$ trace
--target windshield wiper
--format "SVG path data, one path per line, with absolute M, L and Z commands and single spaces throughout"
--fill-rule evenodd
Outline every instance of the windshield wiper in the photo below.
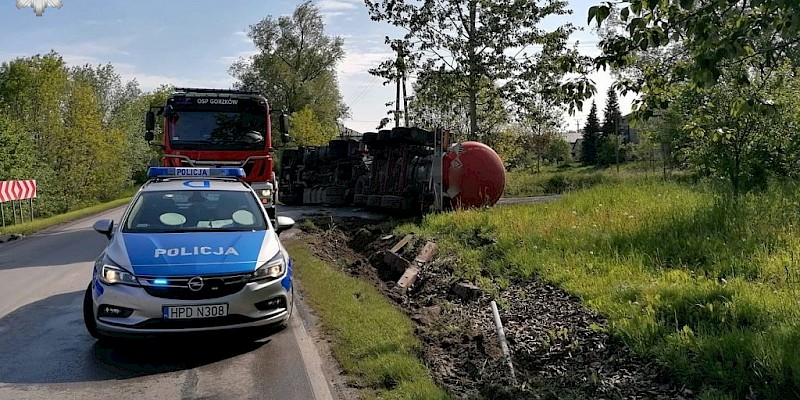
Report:
M 211 141 L 205 140 L 191 140 L 175 139 L 171 139 L 171 142 L 175 144 L 205 144 L 212 143 Z

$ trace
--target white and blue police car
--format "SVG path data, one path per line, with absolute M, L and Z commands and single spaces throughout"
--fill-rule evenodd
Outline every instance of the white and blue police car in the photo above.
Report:
M 242 168 L 197 168 L 151 167 L 148 171 L 149 179 L 136 194 L 117 225 L 110 219 L 96 221 L 93 229 L 108 236 L 110 242 L 95 263 L 91 282 L 85 293 L 83 311 L 86 328 L 95 338 L 145 336 L 183 332 L 211 331 L 287 324 L 293 308 L 292 262 L 277 233 L 294 225 L 293 219 L 279 216 L 274 227 L 253 189 L 241 179 L 246 174 Z

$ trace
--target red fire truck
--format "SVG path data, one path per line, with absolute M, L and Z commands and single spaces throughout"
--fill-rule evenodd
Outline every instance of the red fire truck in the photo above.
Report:
M 271 129 L 271 110 L 266 98 L 257 92 L 220 89 L 177 88 L 168 98 L 164 106 L 152 108 L 146 113 L 146 130 L 145 139 L 150 143 L 155 137 L 155 116 L 163 117 L 163 144 L 156 144 L 164 150 L 160 166 L 177 167 L 242 167 L 246 172 L 246 180 L 258 194 L 263 205 L 274 221 L 278 187 L 273 167 L 273 147 Z M 288 116 L 282 112 L 279 121 L 282 143 L 288 142 Z

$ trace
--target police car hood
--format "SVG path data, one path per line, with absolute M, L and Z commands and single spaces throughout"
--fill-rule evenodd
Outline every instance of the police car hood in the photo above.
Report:
M 279 250 L 279 245 L 270 231 L 248 231 L 244 232 L 151 233 L 123 233 L 117 237 L 109 250 L 109 256 L 118 263 L 123 263 L 130 267 L 135 276 L 158 276 L 215 275 L 245 273 L 253 272 L 262 263 L 270 260 Z M 114 257 L 121 254 L 124 257 Z

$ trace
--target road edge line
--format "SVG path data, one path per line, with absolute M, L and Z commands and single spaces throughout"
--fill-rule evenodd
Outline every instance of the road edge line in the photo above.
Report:
M 296 305 L 293 305 L 293 315 L 290 324 L 292 330 L 302 358 L 306 373 L 311 384 L 312 391 L 316 400 L 335 400 L 332 392 L 322 368 L 322 361 L 317 351 L 316 346 L 304 326 L 299 317 L 299 313 Z

